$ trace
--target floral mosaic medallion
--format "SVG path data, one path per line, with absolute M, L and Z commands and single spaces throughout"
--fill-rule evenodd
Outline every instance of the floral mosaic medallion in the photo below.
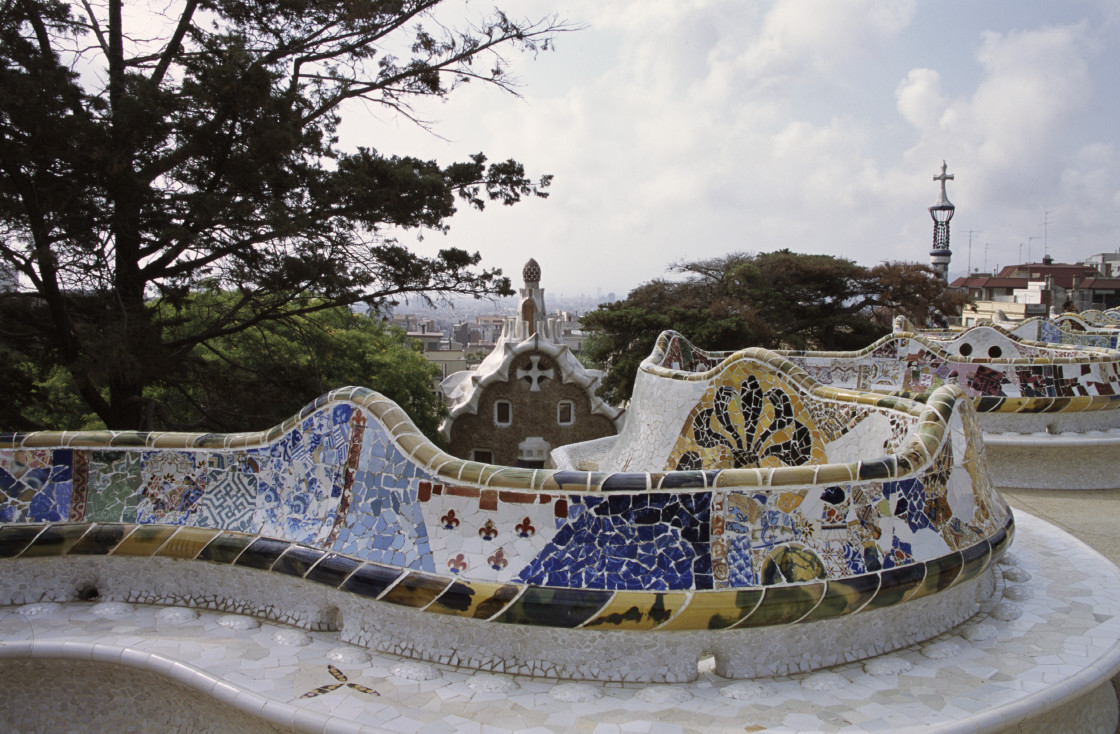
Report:
M 775 373 L 761 369 L 759 365 L 739 363 L 729 368 L 716 378 L 686 420 L 665 468 L 682 470 L 793 466 L 827 462 L 822 441 L 804 404 L 793 387 Z

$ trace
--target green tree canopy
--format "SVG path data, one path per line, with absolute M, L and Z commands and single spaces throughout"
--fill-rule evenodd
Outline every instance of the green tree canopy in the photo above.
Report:
M 209 340 L 186 353 L 174 380 L 156 380 L 145 388 L 146 406 L 155 414 L 146 420 L 173 430 L 208 431 L 253 431 L 269 428 L 296 414 L 309 400 L 339 387 L 356 384 L 374 389 L 398 403 L 428 437 L 439 441 L 438 427 L 447 410 L 433 388 L 440 373 L 402 329 L 370 316 L 357 314 L 344 307 L 335 307 L 281 319 L 273 319 Z M 57 366 L 40 376 L 26 363 L 11 365 L 23 388 L 17 414 L 11 405 L 0 406 L 1 415 L 20 424 L 20 428 L 91 429 L 105 426 L 80 398 L 69 373 Z M 190 295 L 182 305 L 180 322 L 171 330 L 189 332 L 212 319 L 214 312 L 226 310 L 237 293 L 206 291 Z
M 929 267 L 911 263 L 884 263 L 868 268 L 842 258 L 781 251 L 757 254 L 734 253 L 721 258 L 676 264 L 670 270 L 685 276 L 679 280 L 656 279 L 633 290 L 625 300 L 604 305 L 580 318 L 582 327 L 591 333 L 583 344 L 587 360 L 608 371 L 599 394 L 616 405 L 630 398 L 639 363 L 649 355 L 660 332 L 671 328 L 681 333 L 698 346 L 709 351 L 729 351 L 753 346 L 790 349 L 857 350 L 890 331 L 893 316 L 903 314 L 915 323 L 944 325 L 967 299 L 948 289 Z
M 297 413 L 309 399 L 341 386 L 358 385 L 377 390 L 399 404 L 424 433 L 435 440 L 446 409 L 433 387 L 441 371 L 421 354 L 421 346 L 408 338 L 404 330 L 367 315 L 356 314 L 344 307 L 335 307 L 288 319 L 272 319 L 199 345 L 186 355 L 183 367 L 187 379 L 148 387 L 149 408 L 161 412 L 150 421 L 179 429 L 239 431 L 257 430 L 275 425 Z M 175 330 L 193 331 L 195 321 L 210 321 L 213 312 L 225 310 L 235 293 L 200 293 L 188 299 L 183 321 Z
M 453 247 L 423 258 L 386 236 L 387 228 L 445 232 L 457 205 L 509 204 L 545 194 L 549 176 L 531 179 L 516 160 L 492 163 L 482 153 L 449 165 L 367 149 L 341 151 L 336 134 L 343 104 L 360 101 L 417 120 L 410 100 L 445 97 L 464 82 L 480 82 L 511 90 L 502 53 L 548 49 L 555 34 L 570 28 L 552 18 L 520 21 L 497 11 L 459 31 L 435 15 L 441 0 L 173 0 L 154 18 L 120 0 L 68 4 L 57 0 L 0 1 L 0 262 L 13 268 L 30 291 L 0 296 L 0 332 L 7 348 L 45 373 L 61 366 L 90 410 L 112 428 L 152 428 L 161 392 L 146 388 L 182 378 L 187 354 L 218 339 L 274 321 L 361 302 L 376 308 L 406 294 L 509 294 L 509 283 L 499 270 L 478 270 L 479 256 Z M 236 294 L 201 319 L 182 315 L 191 293 L 204 286 Z

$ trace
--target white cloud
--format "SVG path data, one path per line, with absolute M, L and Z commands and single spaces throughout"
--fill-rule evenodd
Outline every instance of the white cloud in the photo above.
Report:
M 962 161 L 991 180 L 1005 178 L 1032 166 L 1057 173 L 1056 140 L 1089 98 L 1093 87 L 1083 53 L 1088 41 L 1084 24 L 1005 33 L 984 32 L 976 57 L 985 73 L 970 96 L 951 100 L 942 93 L 938 73 L 928 69 L 913 69 L 897 90 L 898 110 L 921 134 L 910 154 L 911 159 L 937 157 L 937 151 Z
M 431 237 L 422 247 L 455 245 L 482 250 L 486 263 L 515 273 L 530 254 L 541 262 L 550 290 L 627 290 L 662 273 L 673 260 L 716 256 L 734 250 L 792 249 L 843 255 L 868 264 L 884 259 L 926 260 L 931 224 L 926 212 L 938 189 L 931 179 L 944 158 L 957 176 L 949 191 L 959 210 L 954 223 L 954 270 L 964 270 L 968 228 L 985 230 L 974 249 L 990 238 L 992 262 L 1011 263 L 1023 238 L 1040 234 L 1043 211 L 1052 211 L 1051 250 L 1057 257 L 1080 258 L 1092 252 L 1058 250 L 1067 239 L 1094 251 L 1119 230 L 1120 177 L 1112 99 L 1100 94 L 1115 77 L 1115 29 L 1082 22 L 1077 10 L 1063 10 L 1064 25 L 1031 25 L 1022 13 L 976 22 L 969 13 L 938 12 L 969 47 L 934 48 L 917 3 L 888 0 L 758 0 L 571 0 L 557 7 L 564 16 L 590 24 L 589 30 L 561 37 L 558 51 L 517 65 L 526 81 L 524 101 L 512 101 L 484 88 L 469 89 L 433 111 L 450 143 L 404 131 L 400 149 L 451 160 L 482 149 L 495 158 L 516 157 L 532 171 L 557 174 L 551 199 L 456 217 L 449 238 Z M 517 11 L 531 16 L 551 11 L 555 3 L 527 0 Z
M 925 68 L 911 70 L 904 81 L 900 83 L 896 91 L 898 110 L 910 124 L 927 134 L 935 132 L 940 129 L 943 116 L 948 109 L 948 101 L 942 91 L 940 75 L 937 71 Z
M 741 63 L 751 78 L 775 84 L 811 71 L 819 74 L 832 75 L 847 68 L 855 57 L 863 57 L 873 52 L 880 44 L 901 32 L 910 22 L 916 10 L 916 1 L 910 0 L 779 0 L 766 15 L 759 37 L 748 45 L 741 58 Z

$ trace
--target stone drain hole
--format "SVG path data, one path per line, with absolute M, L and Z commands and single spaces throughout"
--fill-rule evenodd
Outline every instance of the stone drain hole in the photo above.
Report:
M 77 599 L 81 601 L 97 601 L 100 597 L 100 593 L 96 586 L 91 583 L 80 588 L 77 592 Z

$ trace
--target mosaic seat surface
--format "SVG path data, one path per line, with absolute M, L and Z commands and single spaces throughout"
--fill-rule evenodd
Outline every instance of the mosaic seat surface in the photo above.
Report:
M 1120 351 L 1092 346 L 1052 344 L 1024 339 L 998 325 L 984 324 L 960 331 L 894 332 L 861 350 L 849 352 L 788 351 L 779 353 L 823 384 L 922 399 L 943 385 L 955 385 L 973 400 L 986 439 L 989 468 L 998 486 L 1054 488 L 1114 488 L 1120 486 L 1120 455 L 1114 449 L 1120 446 Z M 690 348 L 696 360 L 710 364 L 726 356 Z
M 631 471 L 551 471 L 492 466 L 454 459 L 427 441 L 395 403 L 363 388 L 347 388 L 327 394 L 280 427 L 258 434 L 31 433 L 0 436 L 0 570 L 5 604 L 72 599 L 94 592 L 105 598 L 234 609 L 313 628 L 342 628 L 345 639 L 400 654 L 490 670 L 617 680 L 675 680 L 696 677 L 695 658 L 715 647 L 722 672 L 749 676 L 759 665 L 796 670 L 857 658 L 935 634 L 973 613 L 1014 530 L 1010 511 L 988 483 L 972 407 L 954 387 L 936 391 L 925 406 L 903 399 L 822 388 L 786 361 L 758 351 L 706 383 L 689 376 L 674 381 L 702 394 L 662 463 Z M 863 624 L 866 645 L 849 632 L 838 645 L 834 628 L 910 608 L 923 621 L 900 617 L 897 632 Z M 832 630 L 820 644 L 788 632 L 810 623 Z M 784 649 L 767 657 L 758 648 L 775 641 Z
M 958 385 L 973 400 L 978 413 L 1072 413 L 1120 408 L 1120 352 L 1091 346 L 1069 346 L 1025 340 L 996 325 L 979 325 L 960 332 L 915 333 L 902 331 L 887 335 L 862 350 L 850 352 L 789 351 L 780 353 L 823 383 L 906 396 L 923 396 L 942 384 Z
M 997 325 L 1020 338 L 1053 344 L 1076 346 L 1086 346 L 1115 349 L 1120 345 L 1120 323 L 1092 323 L 1075 314 L 1063 314 L 1050 319 L 1034 318 L 1019 322 L 1002 322 Z
M 968 335 L 981 336 L 980 341 L 992 342 L 992 338 L 984 335 L 991 331 L 1025 342 L 1037 342 L 1047 345 L 1060 345 L 1066 347 L 1089 347 L 1105 349 L 1116 349 L 1120 338 L 1120 323 L 1105 324 L 1091 323 L 1078 314 L 1067 313 L 1050 318 L 1034 317 L 1019 321 L 1004 320 L 984 321 L 961 330 L 936 330 L 918 329 L 904 317 L 896 317 L 894 333 L 903 332 L 914 333 L 940 343 L 971 344 L 978 339 L 969 340 Z

